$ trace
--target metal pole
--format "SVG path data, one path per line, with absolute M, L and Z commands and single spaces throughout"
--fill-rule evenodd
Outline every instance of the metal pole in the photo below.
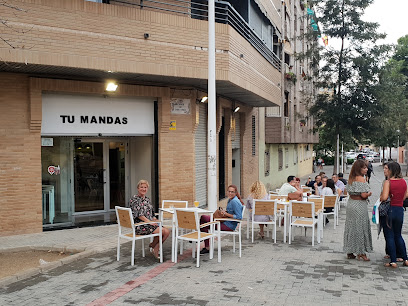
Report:
M 217 138 L 216 131 L 216 91 L 215 68 L 215 0 L 208 0 L 208 27 L 209 31 L 208 36 L 208 133 L 207 137 L 208 153 L 208 209 L 214 211 L 217 209 L 217 165 L 216 142 Z
M 342 153 L 341 157 L 342 155 L 341 163 L 341 167 L 342 171 L 340 172 L 344 173 L 344 152 L 343 143 L 342 141 L 341 150 L 341 155 Z
M 399 136 L 398 134 L 397 148 L 397 162 L 399 163 L 400 162 L 399 157 Z
M 339 172 L 339 134 L 337 134 L 337 138 L 336 151 L 336 174 L 340 173 Z

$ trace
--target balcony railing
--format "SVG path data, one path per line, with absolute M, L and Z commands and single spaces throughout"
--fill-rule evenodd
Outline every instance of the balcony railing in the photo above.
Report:
M 281 70 L 280 59 L 270 48 L 266 46 L 262 39 L 258 35 L 249 25 L 236 10 L 232 7 L 230 3 L 223 1 L 215 1 L 215 21 L 219 23 L 228 24 L 233 28 L 253 46 L 267 61 L 280 71 Z M 133 6 L 138 6 L 142 9 L 145 8 L 155 10 L 163 11 L 176 14 L 180 14 L 190 16 L 191 18 L 203 20 L 208 20 L 208 0 L 194 0 L 190 1 L 182 0 L 172 0 L 171 2 L 151 0 L 110 0 L 111 5 L 117 3 L 117 4 Z

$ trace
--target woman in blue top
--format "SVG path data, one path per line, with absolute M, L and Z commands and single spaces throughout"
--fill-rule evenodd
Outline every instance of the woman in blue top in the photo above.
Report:
M 244 204 L 235 185 L 230 185 L 228 188 L 228 196 L 229 200 L 225 211 L 222 211 L 222 218 L 230 218 L 235 219 L 242 220 L 242 210 Z M 234 231 L 237 225 L 237 221 L 225 221 L 221 223 L 221 231 Z M 209 253 L 209 239 L 204 241 L 205 247 L 201 250 L 200 254 L 204 254 Z M 201 224 L 205 223 L 210 222 L 211 217 L 207 215 L 203 215 L 200 220 Z M 202 231 L 208 232 L 209 228 L 208 226 L 202 229 Z

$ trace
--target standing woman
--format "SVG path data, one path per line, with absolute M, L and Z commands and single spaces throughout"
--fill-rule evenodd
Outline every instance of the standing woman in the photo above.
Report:
M 368 201 L 368 197 L 372 194 L 369 186 L 364 177 L 368 170 L 367 166 L 364 160 L 356 160 L 353 165 L 349 175 L 348 183 L 346 188 L 350 196 L 347 206 L 345 227 L 344 234 L 344 250 L 347 254 L 347 259 L 352 259 L 356 258 L 355 252 L 357 255 L 357 259 L 363 259 L 365 262 L 370 260 L 366 255 L 367 252 L 372 252 L 372 239 L 367 207 Z
M 396 162 L 391 162 L 387 164 L 388 170 L 384 170 L 384 172 L 388 178 L 384 183 L 383 190 L 380 197 L 380 201 L 386 201 L 389 196 L 391 200 L 390 203 L 391 205 L 386 218 L 381 219 L 386 241 L 387 250 L 390 257 L 390 263 L 386 263 L 385 266 L 395 268 L 397 267 L 396 260 L 397 262 L 397 253 L 402 256 L 404 266 L 408 266 L 408 261 L 404 239 L 403 239 L 401 234 L 404 214 L 403 203 L 404 200 L 407 196 L 407 185 L 405 181 L 402 177 L 400 165 Z
M 131 208 L 133 217 L 135 223 L 145 222 L 149 222 L 157 220 L 154 215 L 153 207 L 150 200 L 146 195 L 149 187 L 149 183 L 145 180 L 140 180 L 137 185 L 138 193 L 131 198 L 129 202 L 129 207 Z M 154 233 L 159 233 L 159 226 L 156 224 L 148 224 L 135 227 L 135 231 L 136 235 L 144 235 Z M 152 249 L 151 252 L 156 259 L 159 259 L 159 237 L 155 236 L 153 242 L 148 245 Z M 168 237 L 170 232 L 167 228 L 162 227 L 162 240 L 163 244 Z

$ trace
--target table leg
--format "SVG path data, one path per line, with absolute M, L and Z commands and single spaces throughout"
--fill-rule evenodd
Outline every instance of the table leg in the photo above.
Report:
M 172 251 L 171 258 L 172 262 L 175 262 L 175 214 L 173 214 L 172 223 Z
M 287 209 L 287 208 L 285 204 L 284 213 L 284 243 L 286 243 L 287 235 Z

